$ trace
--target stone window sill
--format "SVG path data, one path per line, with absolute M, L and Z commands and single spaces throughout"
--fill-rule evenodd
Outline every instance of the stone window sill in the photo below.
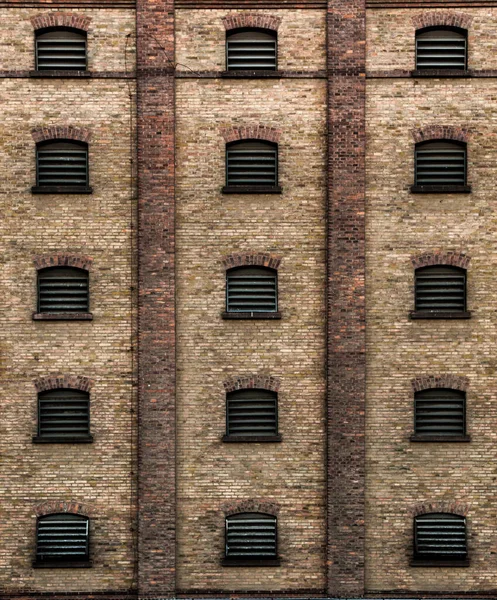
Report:
M 237 436 L 224 435 L 221 440 L 226 443 L 277 443 L 282 441 L 282 437 L 278 434 L 279 435 L 263 436 L 250 436 L 236 435 Z
M 458 319 L 471 319 L 471 311 L 460 311 L 456 312 L 446 311 L 410 311 L 410 318 L 414 320 L 427 319 L 443 319 L 447 320 Z
M 412 185 L 410 189 L 411 193 L 422 194 L 428 194 L 439 193 L 452 194 L 456 193 L 463 194 L 467 194 L 472 192 L 472 189 L 470 185 Z
M 35 78 L 88 78 L 92 77 L 92 73 L 88 71 L 74 70 L 34 70 L 29 72 L 30 77 Z
M 410 566 L 413 567 L 443 568 L 450 567 L 450 568 L 457 567 L 470 567 L 470 559 L 460 560 L 439 560 L 417 559 L 412 559 L 410 562 Z
M 222 318 L 228 320 L 242 320 L 247 319 L 258 320 L 277 319 L 281 319 L 282 317 L 280 312 L 222 312 Z
M 93 313 L 33 313 L 32 320 L 39 321 L 89 321 L 93 320 Z
M 276 566 L 280 566 L 280 559 L 242 559 L 224 558 L 221 564 L 225 567 L 255 567 Z
M 46 568 L 50 569 L 55 568 L 92 568 L 92 561 L 55 561 L 46 561 L 42 562 L 34 561 L 32 564 L 33 568 Z
M 241 186 L 231 186 L 230 185 L 222 187 L 222 193 L 225 194 L 282 194 L 282 188 L 279 186 L 257 186 L 253 185 Z
M 84 443 L 93 443 L 93 436 L 90 435 L 86 436 L 68 436 L 63 438 L 59 437 L 43 436 L 32 436 L 32 443 L 44 443 L 51 444 L 55 443 L 59 444 L 61 443 L 65 444 Z
M 460 443 L 466 443 L 471 441 L 471 436 L 467 435 L 458 436 L 428 435 L 415 435 L 415 434 L 410 437 L 410 442 L 430 442 L 451 443 L 455 442 Z
M 281 78 L 283 72 L 275 70 L 232 70 L 221 72 L 221 77 L 226 78 L 246 79 L 267 78 Z
M 411 77 L 430 78 L 467 78 L 472 76 L 472 72 L 468 70 L 448 69 L 417 69 L 411 71 Z
M 93 194 L 93 188 L 89 186 L 33 186 L 30 191 L 34 194 Z

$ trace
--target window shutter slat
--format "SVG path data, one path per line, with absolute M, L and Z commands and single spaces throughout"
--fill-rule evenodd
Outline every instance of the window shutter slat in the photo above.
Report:
M 242 141 L 233 143 L 227 146 L 226 165 L 226 182 L 228 186 L 245 186 L 249 185 L 254 186 L 277 186 L 277 146 L 268 142 L 252 141 Z
M 227 40 L 227 70 L 276 70 L 277 66 L 277 49 L 276 34 L 271 32 L 254 31 L 236 32 L 228 35 Z
M 415 557 L 420 558 L 451 560 L 462 560 L 467 558 L 466 521 L 464 517 L 458 515 L 448 514 L 429 514 L 416 517 L 414 522 L 415 542 Z
M 88 186 L 88 154 L 87 145 L 82 142 L 49 142 L 38 145 L 36 154 L 37 170 L 37 186 Z
M 277 278 L 276 271 L 262 267 L 242 267 L 233 269 L 227 271 L 227 312 L 277 312 Z
M 416 67 L 418 70 L 429 69 L 448 69 L 465 70 L 467 63 L 467 42 L 465 34 L 454 31 L 446 30 L 437 30 L 439 31 L 420 32 L 416 37 Z
M 37 561 L 41 562 L 52 561 L 59 561 L 88 560 L 89 554 L 89 523 L 87 518 L 77 515 L 63 514 L 61 515 L 52 515 L 40 518 L 37 525 Z
M 434 141 L 419 144 L 416 146 L 415 157 L 415 181 L 416 185 L 466 185 L 466 148 L 462 145 L 454 142 Z
M 87 393 L 75 390 L 59 389 L 46 392 L 40 393 L 38 398 L 39 412 L 39 436 L 57 437 L 62 438 L 66 437 L 85 436 L 89 436 L 90 417 L 89 410 L 89 394 Z
M 47 312 L 53 313 L 76 312 L 89 312 L 89 282 L 88 273 L 81 269 L 61 267 L 55 267 L 41 270 L 38 275 L 38 312 L 42 313 Z
M 72 70 L 85 71 L 87 67 L 87 61 L 86 34 L 59 30 L 38 35 L 36 39 L 36 68 L 41 71 L 46 70 Z
M 438 312 L 442 311 L 463 312 L 466 310 L 466 274 L 464 270 L 456 267 L 424 267 L 416 270 L 415 279 L 415 309 L 418 311 L 427 311 Z
M 272 516 L 255 513 L 249 513 L 245 514 L 229 516 L 226 520 L 226 558 L 250 559 L 276 558 L 277 554 L 277 541 L 276 518 Z
M 227 435 L 232 436 L 242 435 L 245 436 L 258 436 L 265 435 L 272 436 L 277 435 L 278 431 L 277 418 L 277 393 L 266 390 L 250 389 L 248 390 L 238 390 L 227 394 Z
M 435 389 L 425 390 L 415 393 L 415 431 L 416 435 L 430 435 L 461 436 L 465 435 L 465 393 L 457 390 L 443 389 Z

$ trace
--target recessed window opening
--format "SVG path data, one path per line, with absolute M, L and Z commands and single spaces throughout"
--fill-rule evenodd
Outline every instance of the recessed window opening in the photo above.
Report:
M 51 267 L 38 271 L 38 313 L 89 313 L 89 274 L 87 270 L 71 267 Z
M 271 142 L 255 140 L 246 140 L 229 143 L 226 147 L 226 186 L 259 186 L 263 187 L 272 186 L 277 186 L 278 182 L 278 148 L 277 144 Z
M 226 48 L 227 71 L 239 70 L 270 71 L 276 70 L 277 64 L 277 39 L 276 32 L 260 29 L 234 30 L 236 31 L 227 34 Z
M 443 436 L 448 438 L 456 436 L 464 436 L 466 432 L 466 412 L 465 408 L 466 402 L 466 393 L 458 390 L 443 388 L 432 388 L 434 389 L 423 390 L 415 393 L 415 435 L 421 437 L 438 436 Z
M 417 143 L 415 151 L 415 184 L 419 186 L 428 186 L 432 185 L 441 186 L 466 185 L 466 144 L 462 142 L 448 141 L 442 140 Z
M 252 313 L 275 312 L 278 310 L 277 294 L 277 271 L 266 267 L 241 267 L 232 269 L 227 272 L 227 312 L 244 312 Z
M 249 437 L 274 436 L 278 434 L 277 411 L 277 393 L 272 391 L 261 389 L 244 389 L 227 393 L 227 435 L 234 437 L 238 436 Z
M 85 71 L 87 67 L 87 39 L 86 32 L 68 28 L 59 28 L 37 33 L 36 38 L 36 69 L 41 71 L 46 70 L 69 71 Z
M 414 524 L 414 559 L 428 561 L 458 561 L 467 560 L 466 519 L 462 516 L 443 513 L 431 513 L 415 517 Z
M 37 536 L 36 563 L 40 563 L 89 561 L 89 519 L 83 516 L 65 513 L 44 516 L 39 518 L 37 524 Z
M 434 313 L 441 312 L 462 312 L 466 311 L 466 270 L 458 267 L 450 266 L 432 266 L 416 269 L 415 276 L 415 311 L 426 311 Z
M 431 28 L 419 31 L 416 35 L 416 68 L 419 70 L 434 69 L 439 70 L 466 70 L 467 66 L 467 32 L 461 29 L 447 28 Z
M 226 519 L 226 558 L 243 561 L 244 560 L 254 560 L 277 559 L 277 524 L 276 517 L 270 515 L 259 513 L 243 513 L 230 516 Z
M 87 438 L 90 434 L 90 425 L 89 394 L 78 390 L 68 389 L 57 389 L 39 393 L 38 398 L 39 415 L 38 424 L 38 435 L 43 438 L 49 438 L 55 441 L 63 441 L 69 438 Z
M 36 162 L 37 170 L 37 186 L 41 187 L 78 186 L 89 186 L 88 163 L 88 145 L 84 142 L 76 141 L 58 140 L 56 141 L 48 141 L 37 144 L 37 158 Z

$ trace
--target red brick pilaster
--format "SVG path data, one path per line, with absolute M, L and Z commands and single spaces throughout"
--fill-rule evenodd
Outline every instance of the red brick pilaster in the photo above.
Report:
M 327 300 L 328 322 L 328 540 L 327 551 L 328 579 L 327 592 L 330 597 L 358 597 L 364 594 L 365 436 L 365 182 L 365 0 L 328 0 L 328 118 L 329 124 L 328 169 L 328 295 Z
M 139 467 L 138 594 L 140 598 L 158 598 L 175 597 L 175 302 L 174 148 L 174 0 L 137 0 L 137 89 L 139 230 L 138 235 L 139 267 Z

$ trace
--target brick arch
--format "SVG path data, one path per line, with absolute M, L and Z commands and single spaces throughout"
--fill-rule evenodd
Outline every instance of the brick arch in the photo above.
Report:
M 44 141 L 59 139 L 66 139 L 85 142 L 89 142 L 91 138 L 91 130 L 85 127 L 75 127 L 71 125 L 52 125 L 54 126 L 41 127 L 32 129 L 31 133 L 34 140 L 37 143 Z
M 282 257 L 270 253 L 252 252 L 243 252 L 239 253 L 234 253 L 226 256 L 222 259 L 222 263 L 225 269 L 228 270 L 235 267 L 244 266 L 261 266 L 276 269 L 278 269 L 281 263 Z
M 281 22 L 281 17 L 269 14 L 247 13 L 231 13 L 222 18 L 224 26 L 227 31 L 242 28 L 259 28 L 277 31 Z
M 90 271 L 94 260 L 90 256 L 75 254 L 57 253 L 57 254 L 36 255 L 33 259 L 35 266 L 37 270 L 55 266 L 67 266 L 74 267 Z
M 88 16 L 80 13 L 60 12 L 50 12 L 48 11 L 34 16 L 30 18 L 34 31 L 52 27 L 68 27 L 81 30 L 87 32 L 89 28 L 92 19 Z
M 464 29 L 468 29 L 473 21 L 473 16 L 468 14 L 452 12 L 453 11 L 436 11 L 430 12 L 426 11 L 415 15 L 412 19 L 413 23 L 416 30 L 428 27 L 444 26 L 457 27 Z
M 226 392 L 230 392 L 243 389 L 261 389 L 278 392 L 282 381 L 278 378 L 270 375 L 258 374 L 253 375 L 248 375 L 229 378 L 222 383 Z
M 75 375 L 62 375 L 52 375 L 35 379 L 33 382 L 38 393 L 50 390 L 61 389 L 72 389 L 89 392 L 94 384 L 93 380 L 85 376 Z
M 469 504 L 461 503 L 457 501 L 436 501 L 432 502 L 427 502 L 419 503 L 413 506 L 410 511 L 413 517 L 424 514 L 435 513 L 445 513 L 456 514 L 462 516 L 467 516 L 470 508 Z
M 62 513 L 67 513 L 80 515 L 90 517 L 92 513 L 92 510 L 90 506 L 74 500 L 69 501 L 63 500 L 49 500 L 35 506 L 35 513 L 37 517 L 53 514 Z
M 411 257 L 411 261 L 415 269 L 428 266 L 441 265 L 447 265 L 459 267 L 464 269 L 468 268 L 471 258 L 467 254 L 454 251 L 433 251 Z
M 245 499 L 247 500 L 233 501 L 222 505 L 222 510 L 225 516 L 229 516 L 241 513 L 252 512 L 269 514 L 273 516 L 277 516 L 281 506 L 276 502 L 253 499 Z
M 258 124 L 256 125 L 237 127 L 224 127 L 221 129 L 221 133 L 226 143 L 243 140 L 256 139 L 278 143 L 280 139 L 282 131 L 280 129 L 268 126 Z
M 414 392 L 418 392 L 424 390 L 436 388 L 445 388 L 458 390 L 464 392 L 468 391 L 469 383 L 469 378 L 451 374 L 441 374 L 439 375 L 421 375 L 411 380 L 411 384 Z
M 441 140 L 443 139 L 464 142 L 468 142 L 470 137 L 470 131 L 464 128 L 444 125 L 430 125 L 423 128 L 411 130 L 415 142 L 418 143 L 433 140 Z

